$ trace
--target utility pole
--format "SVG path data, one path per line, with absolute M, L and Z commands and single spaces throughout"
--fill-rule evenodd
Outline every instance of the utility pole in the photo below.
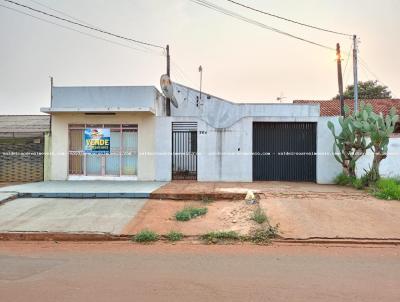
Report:
M 358 82 L 357 59 L 358 50 L 357 47 L 357 36 L 355 35 L 353 35 L 353 64 L 354 84 L 354 111 L 357 112 L 358 110 Z
M 166 48 L 166 52 L 167 64 L 166 68 L 167 70 L 167 74 L 170 79 L 170 52 L 169 45 L 167 45 Z M 169 98 L 166 98 L 166 115 L 169 116 L 171 115 L 171 102 Z
M 344 105 L 343 86 L 342 70 L 341 61 L 341 56 L 340 45 L 338 42 L 336 45 L 337 64 L 338 84 L 339 89 L 340 109 L 341 115 L 343 116 L 345 115 L 344 110 Z
M 202 75 L 203 69 L 201 65 L 199 66 L 200 80 L 200 102 L 202 99 Z

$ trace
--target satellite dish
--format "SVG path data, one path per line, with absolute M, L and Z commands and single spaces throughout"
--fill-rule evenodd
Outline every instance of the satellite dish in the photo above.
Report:
M 171 102 L 177 109 L 178 107 L 178 103 L 174 95 L 172 83 L 170 78 L 168 75 L 164 74 L 165 75 L 162 75 L 160 79 L 160 83 L 161 89 L 163 93 Z

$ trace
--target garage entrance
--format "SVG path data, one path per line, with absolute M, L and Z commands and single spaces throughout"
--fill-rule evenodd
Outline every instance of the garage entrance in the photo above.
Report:
M 312 123 L 306 122 L 302 123 L 292 122 L 287 123 L 253 122 L 253 181 L 316 181 L 316 123 Z
M 30 182 L 43 181 L 44 154 L 43 156 L 44 148 L 44 139 L 43 135 L 38 137 L 30 138 L 4 138 L 0 137 L 0 182 Z

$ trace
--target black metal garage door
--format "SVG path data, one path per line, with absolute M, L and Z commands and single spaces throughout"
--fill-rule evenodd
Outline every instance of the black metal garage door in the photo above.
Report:
M 253 125 L 253 180 L 265 180 L 270 181 L 274 180 L 289 181 L 316 181 L 316 123 L 296 123 L 298 122 L 282 123 L 256 122 Z
M 38 137 L 36 138 L 0 138 L 0 182 L 22 182 L 43 181 L 43 170 L 44 158 L 43 154 L 44 148 L 44 137 Z

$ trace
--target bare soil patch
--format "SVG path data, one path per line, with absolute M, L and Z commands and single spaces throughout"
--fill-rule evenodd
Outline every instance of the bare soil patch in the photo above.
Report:
M 123 234 L 134 234 L 143 229 L 150 229 L 160 234 L 165 234 L 172 230 L 179 231 L 186 235 L 201 235 L 208 232 L 215 231 L 235 231 L 242 235 L 246 235 L 253 229 L 260 225 L 251 220 L 251 215 L 258 205 L 250 205 L 243 201 L 219 201 L 206 204 L 198 201 L 191 201 L 157 200 L 149 200 L 138 214 L 122 231 Z M 208 214 L 195 218 L 189 221 L 180 222 L 176 220 L 174 216 L 177 211 L 182 210 L 185 206 L 208 207 Z

